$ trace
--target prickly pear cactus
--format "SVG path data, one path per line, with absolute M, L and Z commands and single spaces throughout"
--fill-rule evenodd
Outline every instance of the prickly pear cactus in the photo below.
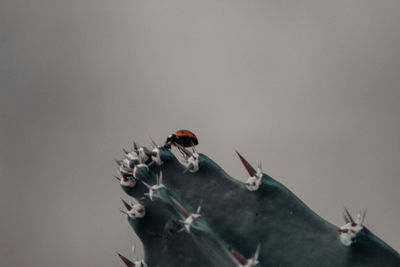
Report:
M 227 173 L 208 157 L 176 144 L 183 157 L 179 160 L 170 150 L 170 146 L 159 146 L 151 139 L 152 149 L 135 145 L 132 151 L 125 151 L 125 159 L 117 160 L 120 176 L 116 177 L 127 196 L 128 202 L 123 200 L 124 212 L 129 223 L 143 243 L 145 254 L 144 260 L 131 260 L 119 255 L 127 266 L 171 267 L 184 266 L 338 266 L 400 266 L 400 255 L 372 233 L 364 225 L 365 212 L 354 219 L 348 211 L 344 212 L 345 224 L 339 228 L 324 220 L 312 211 L 288 189 L 261 170 L 261 164 L 255 169 L 237 152 L 239 158 L 250 175 L 247 182 L 243 183 L 231 177 Z

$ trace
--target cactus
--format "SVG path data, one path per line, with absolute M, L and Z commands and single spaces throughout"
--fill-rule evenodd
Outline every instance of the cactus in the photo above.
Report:
M 145 260 L 132 262 L 120 255 L 126 266 L 172 267 L 177 266 L 345 266 L 400 266 L 400 255 L 372 233 L 364 225 L 365 212 L 358 215 L 355 221 L 347 210 L 344 210 L 345 225 L 340 228 L 324 220 L 310 209 L 287 188 L 262 171 L 260 163 L 256 171 L 238 151 L 238 157 L 250 175 L 247 182 L 243 183 L 231 177 L 213 161 L 204 154 L 198 153 L 176 144 L 184 159 L 180 160 L 166 146 L 160 147 L 151 139 L 152 150 L 139 146 L 135 143 L 132 151 L 125 151 L 125 159 L 116 161 L 119 167 L 120 177 L 116 177 L 132 203 L 123 200 L 124 210 L 129 223 L 144 245 Z

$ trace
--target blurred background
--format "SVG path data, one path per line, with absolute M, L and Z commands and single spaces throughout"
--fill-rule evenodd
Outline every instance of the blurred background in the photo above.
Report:
M 321 216 L 336 225 L 343 225 L 342 211 L 345 205 L 354 215 L 361 209 L 368 208 L 365 225 L 395 249 L 400 251 L 399 208 L 400 170 L 400 1 L 349 1 L 242 1 L 32 0 L 1 0 L 0 8 L 0 266 L 123 266 L 115 251 L 132 258 L 130 250 L 133 243 L 137 243 L 137 257 L 143 257 L 142 247 L 119 209 L 122 205 L 120 197 L 128 199 L 112 176 L 117 172 L 113 158 L 122 157 L 122 147 L 129 148 L 133 140 L 147 146 L 149 135 L 161 144 L 170 133 L 182 128 L 192 130 L 199 138 L 198 150 L 208 155 L 236 179 L 247 179 L 247 174 L 233 150 L 238 149 L 254 166 L 261 160 L 264 171 L 285 185 Z

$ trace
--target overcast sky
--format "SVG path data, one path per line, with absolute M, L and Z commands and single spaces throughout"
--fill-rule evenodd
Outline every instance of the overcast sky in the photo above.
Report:
M 123 266 L 114 251 L 131 257 L 130 246 L 138 240 L 120 211 L 122 191 L 112 175 L 117 171 L 113 158 L 122 156 L 121 147 L 129 147 L 133 139 L 146 146 L 150 135 L 161 144 L 172 131 L 185 127 L 196 133 L 200 142 L 198 149 L 216 161 L 233 177 L 244 180 L 247 175 L 233 149 L 239 150 L 254 165 L 261 161 L 266 172 L 285 185 L 321 216 L 336 225 L 343 225 L 342 211 L 344 205 L 354 214 L 360 209 L 368 208 L 365 225 L 399 252 L 400 248 L 400 189 L 400 1 L 348 1 L 244 1 L 28 0 L 0 0 L 0 266 Z M 138 256 L 142 256 L 142 247 L 138 246 Z

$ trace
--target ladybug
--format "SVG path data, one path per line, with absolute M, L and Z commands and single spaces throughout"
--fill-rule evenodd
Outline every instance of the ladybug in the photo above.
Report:
M 193 147 L 199 143 L 197 138 L 195 134 L 188 130 L 187 130 L 181 129 L 183 130 L 179 130 L 172 134 L 167 137 L 164 147 L 168 149 L 172 148 L 171 147 L 171 143 L 173 146 L 177 146 L 174 144 L 178 144 L 184 147 Z

